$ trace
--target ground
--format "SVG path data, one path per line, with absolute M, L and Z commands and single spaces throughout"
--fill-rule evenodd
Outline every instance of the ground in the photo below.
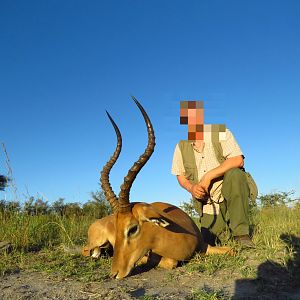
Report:
M 96 277 L 86 277 L 84 269 L 91 269 L 86 265 L 82 264 L 82 261 L 91 262 L 90 258 L 83 258 L 79 256 L 72 256 L 64 264 L 73 266 L 67 273 L 62 265 L 60 270 L 39 268 L 33 264 L 34 258 L 39 265 L 44 258 L 45 265 L 52 266 L 57 262 L 54 258 L 57 254 L 52 257 L 47 253 L 33 253 L 30 259 L 23 258 L 25 264 L 31 265 L 31 267 L 13 268 L 0 278 L 0 299 L 6 300 L 17 299 L 146 299 L 246 299 L 300 299 L 299 270 L 298 262 L 293 261 L 285 267 L 271 261 L 266 261 L 262 263 L 255 259 L 255 250 L 249 250 L 238 257 L 202 257 L 198 256 L 190 262 L 170 271 L 157 268 L 146 270 L 140 267 L 135 270 L 135 274 L 122 280 L 112 279 L 108 277 L 110 266 L 107 258 L 97 263 L 92 271 Z M 78 273 L 76 268 L 83 270 Z

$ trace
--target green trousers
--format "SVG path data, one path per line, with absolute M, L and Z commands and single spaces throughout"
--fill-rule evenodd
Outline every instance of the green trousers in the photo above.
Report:
M 224 231 L 229 228 L 233 236 L 244 235 L 249 234 L 249 188 L 245 173 L 241 169 L 235 168 L 225 172 L 221 192 L 225 200 L 220 205 L 220 211 L 218 215 L 202 214 L 200 219 L 202 232 L 206 241 L 211 240 L 212 236 L 206 238 L 205 236 L 208 232 L 214 236 L 217 237 Z

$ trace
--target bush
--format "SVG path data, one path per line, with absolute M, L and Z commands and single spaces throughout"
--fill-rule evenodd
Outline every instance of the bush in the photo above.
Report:
M 290 205 L 292 202 L 300 200 L 298 199 L 291 199 L 291 195 L 295 194 L 294 193 L 294 191 L 284 192 L 280 191 L 278 192 L 272 193 L 259 196 L 258 199 L 260 203 L 260 206 L 264 208 L 265 207 L 269 207 L 286 206 Z
M 27 201 L 26 200 L 22 206 L 19 201 L 12 201 L 0 200 L 0 212 L 20 213 L 31 216 L 36 215 L 53 215 L 71 217 L 86 216 L 90 216 L 94 218 L 101 218 L 110 214 L 111 212 L 111 208 L 102 191 L 91 192 L 91 199 L 86 203 L 82 205 L 77 202 L 69 203 L 65 203 L 65 198 L 60 198 L 51 204 L 39 197 L 30 196 Z
M 7 176 L 1 175 L 0 176 L 0 191 L 5 191 L 3 190 L 7 187 L 10 180 Z

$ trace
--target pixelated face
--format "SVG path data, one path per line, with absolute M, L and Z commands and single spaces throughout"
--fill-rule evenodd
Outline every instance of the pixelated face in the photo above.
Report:
M 184 124 L 188 125 L 188 140 L 192 141 L 208 139 L 215 141 L 219 141 L 224 139 L 225 137 L 226 126 L 223 124 L 218 124 L 208 125 L 204 124 L 204 101 L 180 101 L 180 124 Z
M 203 140 L 204 136 L 204 105 L 203 101 L 181 101 L 180 104 L 180 124 L 187 124 L 188 126 L 188 139 L 191 140 Z

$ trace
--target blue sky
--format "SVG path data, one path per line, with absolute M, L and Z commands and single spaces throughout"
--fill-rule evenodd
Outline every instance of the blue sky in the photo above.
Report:
M 179 100 L 205 100 L 205 123 L 225 123 L 234 134 L 246 157 L 245 166 L 255 177 L 261 193 L 295 190 L 295 197 L 300 195 L 299 151 L 300 73 L 300 1 L 222 1 L 180 1 L 174 0 L 128 1 L 0 1 L 0 96 L 1 122 L 0 141 L 5 143 L 10 158 L 19 195 L 23 201 L 27 195 L 40 195 L 50 202 L 62 197 L 69 201 L 86 202 L 89 198 L 89 192 L 98 190 L 99 172 L 114 150 L 116 141 L 114 132 L 105 113 L 105 108 L 111 113 L 123 134 L 123 147 L 121 155 L 111 173 L 111 182 L 116 194 L 130 167 L 143 151 L 147 142 L 146 131 L 142 117 L 130 97 L 134 95 L 146 109 L 153 123 L 157 139 L 155 152 L 134 183 L 131 192 L 131 201 L 163 201 L 175 204 L 189 200 L 189 194 L 180 188 L 175 177 L 170 172 L 174 147 L 178 141 L 187 137 L 187 128 L 179 123 Z M 0 173 L 6 174 L 5 157 L 1 148 L 0 159 Z M 13 194 L 8 189 L 6 197 L 11 200 Z

